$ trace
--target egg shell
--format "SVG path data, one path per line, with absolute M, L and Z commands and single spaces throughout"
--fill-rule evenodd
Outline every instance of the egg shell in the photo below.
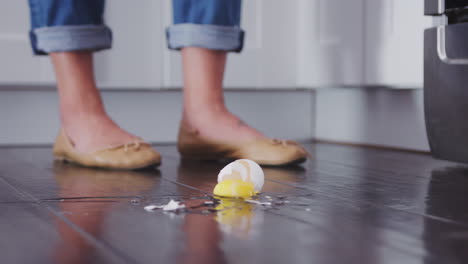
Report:
M 254 187 L 255 192 L 260 192 L 264 184 L 264 173 L 261 167 L 255 162 L 251 160 L 245 159 L 240 159 L 226 165 L 218 174 L 218 183 L 219 183 L 225 180 L 232 179 L 236 179 L 252 183 Z

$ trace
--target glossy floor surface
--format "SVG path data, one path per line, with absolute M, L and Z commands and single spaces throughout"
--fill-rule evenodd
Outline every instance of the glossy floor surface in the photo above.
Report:
M 216 177 L 223 164 L 181 161 L 174 146 L 156 146 L 164 157 L 160 169 L 137 172 L 110 171 L 89 169 L 53 162 L 48 148 L 0 148 L 0 263 L 266 263 L 445 263 L 468 263 L 468 166 L 433 159 L 428 155 L 385 150 L 323 144 L 309 144 L 308 148 L 314 158 L 300 167 L 280 168 L 265 168 L 266 182 L 262 193 L 257 199 L 272 205 L 259 205 L 236 200 L 213 200 L 210 195 L 216 183 Z M 163 205 L 172 199 L 184 201 L 187 209 L 174 214 L 161 211 L 146 212 L 143 207 L 150 204 Z M 207 205 L 204 201 L 216 201 L 213 205 Z

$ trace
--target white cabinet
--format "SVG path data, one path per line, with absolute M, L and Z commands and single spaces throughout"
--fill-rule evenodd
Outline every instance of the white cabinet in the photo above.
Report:
M 225 87 L 264 88 L 312 87 L 356 85 L 422 86 L 423 29 L 431 25 L 430 18 L 423 17 L 423 1 L 393 0 L 244 0 L 242 25 L 246 32 L 245 50 L 240 54 L 230 53 L 226 72 Z M 106 18 L 114 33 L 113 49 L 96 54 L 96 65 L 97 79 L 100 87 L 125 88 L 155 88 L 182 87 L 180 53 L 167 50 L 164 30 L 172 21 L 171 0 L 141 0 L 137 2 L 129 1 L 107 1 Z M 25 1 L 4 1 L 0 10 L 0 83 L 54 83 L 53 73 L 48 57 L 32 57 L 27 34 L 29 27 L 28 9 Z
M 365 24 L 364 12 L 365 0 L 298 0 L 298 26 L 299 30 L 297 43 L 298 47 L 298 72 L 297 81 L 300 86 L 313 87 L 351 85 L 359 85 L 364 83 L 364 22 Z
M 297 0 L 244 0 L 242 5 L 243 9 L 243 15 L 241 25 L 246 32 L 244 49 L 241 54 L 235 53 L 230 53 L 225 76 L 225 86 L 232 88 L 275 88 L 279 87 L 286 88 L 296 87 L 297 51 L 296 47 L 297 39 Z M 167 51 L 168 64 L 167 81 L 166 85 L 178 87 L 182 85 L 181 75 L 180 54 L 171 51 Z
M 366 84 L 387 85 L 401 87 L 422 87 L 423 77 L 423 30 L 431 26 L 431 18 L 423 16 L 424 10 L 424 1 L 392 0 L 373 0 L 367 1 L 365 13 L 366 18 L 365 29 L 365 66 Z
M 164 65 L 163 54 L 163 50 L 165 46 L 163 15 L 164 1 L 142 0 L 137 2 L 131 1 L 107 1 L 105 15 L 106 23 L 112 28 L 113 34 L 113 48 L 107 51 L 96 53 L 96 65 L 95 65 L 97 80 L 100 87 L 123 88 L 161 88 L 163 81 L 163 69 Z
M 33 83 L 44 82 L 50 74 L 52 70 L 48 66 L 48 60 L 45 58 L 33 58 L 31 49 L 29 43 L 28 33 L 29 25 L 29 10 L 27 6 L 27 1 L 2 1 L 0 11 L 0 83 Z
M 424 1 L 392 0 L 299 0 L 298 22 L 299 28 L 298 50 L 301 55 L 298 59 L 298 85 L 315 87 L 353 85 L 384 85 L 402 87 L 422 87 L 423 77 L 423 33 L 424 29 L 431 26 L 431 19 L 423 16 Z
M 142 0 L 137 3 L 130 1 L 107 1 L 106 12 L 106 23 L 112 28 L 114 41 L 112 50 L 97 53 L 95 57 L 96 80 L 101 88 L 157 88 L 178 87 L 182 86 L 180 54 L 166 49 L 165 29 L 172 21 L 171 0 Z M 294 87 L 296 83 L 296 24 L 295 15 L 297 10 L 295 1 L 273 0 L 246 0 L 243 4 L 243 26 L 247 31 L 244 51 L 240 54 L 230 54 L 228 64 L 225 85 L 229 87 Z M 27 34 L 29 27 L 28 8 L 25 1 L 5 1 L 0 10 L 0 83 L 22 83 L 45 84 L 54 83 L 53 71 L 48 57 L 33 57 L 31 51 Z
M 106 20 L 113 30 L 114 43 L 112 50 L 97 53 L 95 57 L 95 65 L 97 81 L 100 87 L 124 88 L 161 87 L 162 83 L 162 74 L 163 64 L 162 60 L 163 38 L 162 6 L 163 2 L 147 0 L 137 4 L 127 1 L 116 1 L 108 2 L 106 13 Z M 0 10 L 0 83 L 31 84 L 49 84 L 54 83 L 54 75 L 49 58 L 45 56 L 33 56 L 28 39 L 29 21 L 29 11 L 26 1 L 4 1 Z

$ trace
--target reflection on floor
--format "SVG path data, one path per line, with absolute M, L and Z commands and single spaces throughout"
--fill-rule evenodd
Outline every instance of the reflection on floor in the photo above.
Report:
M 156 148 L 163 154 L 163 164 L 159 169 L 134 172 L 95 170 L 52 161 L 49 148 L 0 148 L 0 263 L 285 263 L 468 263 L 468 166 L 432 159 L 429 155 L 325 144 L 311 144 L 307 146 L 314 158 L 300 167 L 280 168 L 265 168 L 266 182 L 262 194 L 256 199 L 267 204 L 261 205 L 235 200 L 215 200 L 210 195 L 216 182 L 216 175 L 225 164 L 180 161 L 174 146 L 160 146 Z M 171 199 L 184 201 L 187 208 L 174 213 L 158 210 L 149 213 L 143 208 L 150 204 L 165 204 Z

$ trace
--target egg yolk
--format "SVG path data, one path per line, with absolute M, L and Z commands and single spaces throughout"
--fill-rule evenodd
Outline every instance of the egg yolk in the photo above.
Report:
M 215 186 L 214 191 L 213 190 L 214 195 L 225 197 L 242 198 L 247 198 L 252 196 L 255 195 L 254 185 L 253 184 L 249 182 L 245 182 L 239 179 L 228 179 L 219 183 Z

